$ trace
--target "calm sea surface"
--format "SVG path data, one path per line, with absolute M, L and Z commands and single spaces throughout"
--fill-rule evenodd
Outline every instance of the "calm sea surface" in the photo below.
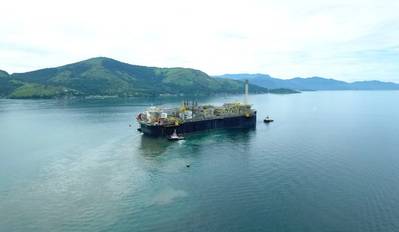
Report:
M 221 231 L 291 231 L 295 232 L 354 231 L 399 231 L 399 92 L 389 91 L 337 91 L 333 92 L 308 92 L 292 95 L 251 95 L 250 101 L 258 111 L 258 122 L 256 130 L 221 130 L 191 134 L 185 141 L 174 142 L 144 137 L 136 131 L 135 114 L 151 105 L 177 106 L 181 99 L 73 100 L 0 100 L 0 231 Z M 240 96 L 201 98 L 200 103 L 220 103 L 241 100 Z M 266 126 L 261 119 L 267 115 L 273 116 L 275 122 Z

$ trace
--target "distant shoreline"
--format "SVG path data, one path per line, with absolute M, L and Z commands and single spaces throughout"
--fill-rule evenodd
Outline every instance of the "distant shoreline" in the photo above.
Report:
M 206 94 L 198 95 L 176 94 L 172 95 L 172 94 L 147 95 L 137 96 L 129 96 L 107 95 L 85 95 L 77 96 L 73 95 L 67 96 L 66 95 L 62 96 L 40 97 L 0 97 L 0 99 L 7 99 L 24 100 L 28 100 L 59 99 L 121 99 L 136 98 L 140 99 L 151 98 L 182 98 L 211 97 L 234 96 L 243 95 L 239 93 L 221 93 L 219 94 L 212 94 L 208 95 Z M 297 94 L 302 92 L 291 90 L 270 90 L 270 92 L 258 93 L 251 93 L 250 95 L 273 94 L 280 95 L 293 94 Z
M 20 98 L 0 97 L 0 99 L 7 100 L 53 100 L 57 99 L 62 100 L 62 99 L 69 100 L 75 99 L 82 100 L 93 100 L 116 99 L 142 99 L 155 98 L 159 99 L 176 98 L 186 98 L 190 99 L 194 98 L 215 97 L 241 96 L 242 94 L 236 93 L 238 94 L 223 94 L 201 95 L 163 95 L 141 96 L 128 96 L 106 95 L 98 95 L 76 96 L 67 96 L 45 97 L 32 97 Z M 258 93 L 253 93 L 249 95 L 262 95 L 266 94 L 281 95 L 289 95 L 301 93 L 312 92 L 391 92 L 395 92 L 399 91 L 399 90 L 303 90 L 290 93 L 280 93 L 276 92 Z

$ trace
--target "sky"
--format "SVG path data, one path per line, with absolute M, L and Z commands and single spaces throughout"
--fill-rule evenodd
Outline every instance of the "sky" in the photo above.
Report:
M 225 0 L 129 0 L 96 1 L 56 0 L 0 0 L 0 68 L 10 73 L 31 71 L 42 68 L 59 66 L 98 56 L 110 57 L 127 63 L 150 66 L 165 67 L 186 67 L 199 69 L 211 75 L 219 75 L 227 73 L 266 73 L 275 77 L 284 78 L 319 76 L 347 81 L 368 80 L 377 80 L 399 82 L 399 0 L 247 0 L 243 1 Z

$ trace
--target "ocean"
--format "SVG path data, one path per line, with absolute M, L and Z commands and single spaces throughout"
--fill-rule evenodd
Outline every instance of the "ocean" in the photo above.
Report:
M 258 113 L 256 130 L 242 130 L 238 129 L 206 131 L 185 135 L 186 140 L 176 142 L 145 137 L 136 130 L 135 115 L 151 105 L 178 106 L 183 98 L 123 99 L 15 100 L 0 99 L 0 231 L 178 231 L 271 231 L 318 232 L 347 231 L 356 232 L 399 231 L 399 91 L 319 91 L 287 95 L 250 95 L 249 100 Z M 197 99 L 200 104 L 220 104 L 242 100 L 243 96 L 219 96 Z M 271 116 L 275 121 L 269 125 L 262 122 L 265 116 Z

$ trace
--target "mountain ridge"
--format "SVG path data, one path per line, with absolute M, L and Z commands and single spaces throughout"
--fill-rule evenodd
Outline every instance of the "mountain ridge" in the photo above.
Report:
M 8 77 L 9 75 L 9 73 L 5 71 L 0 69 L 0 78 L 3 77 Z
M 399 84 L 392 82 L 384 82 L 375 80 L 369 81 L 363 81 L 347 82 L 330 78 L 319 77 L 317 76 L 305 78 L 299 77 L 288 79 L 281 79 L 273 77 L 267 74 L 262 74 L 258 73 L 254 74 L 242 73 L 240 74 L 226 74 L 214 77 L 226 78 L 236 80 L 249 80 L 249 83 L 260 86 L 266 88 L 286 88 L 298 90 L 302 91 L 313 90 L 317 91 L 318 90 L 399 90 Z
M 117 96 L 121 97 L 140 96 L 179 95 L 207 95 L 220 93 L 227 94 L 243 93 L 243 85 L 242 81 L 211 77 L 201 70 L 186 68 L 161 68 L 129 64 L 106 57 L 95 57 L 86 60 L 51 68 L 46 68 L 23 73 L 17 73 L 9 74 L 5 72 L 2 74 L 7 78 L 1 78 L 0 96 L 11 98 L 49 98 L 65 96 Z M 252 93 L 263 93 L 272 92 L 267 89 L 259 86 L 251 85 L 250 88 Z

